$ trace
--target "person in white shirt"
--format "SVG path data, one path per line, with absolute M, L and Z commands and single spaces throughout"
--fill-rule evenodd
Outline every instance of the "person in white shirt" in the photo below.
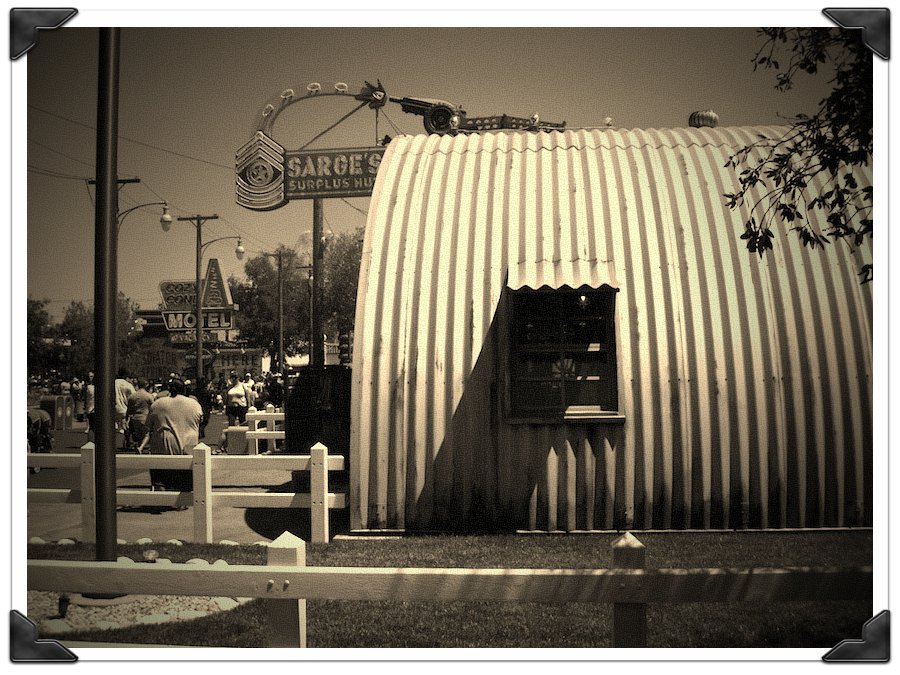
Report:
M 149 450 L 151 454 L 187 455 L 199 442 L 199 427 L 204 414 L 198 400 L 184 395 L 185 391 L 184 381 L 177 377 L 170 380 L 168 387 L 170 396 L 157 399 L 151 406 L 147 421 Z M 150 470 L 153 489 L 192 491 L 192 470 L 158 470 Z
M 231 373 L 229 379 L 229 388 L 226 393 L 226 411 L 229 426 L 243 425 L 246 420 L 246 416 L 249 406 L 249 393 L 245 384 L 240 382 L 236 373 Z
M 128 379 L 128 371 L 124 368 L 120 368 L 114 384 L 115 390 L 115 419 L 117 432 L 123 434 L 123 439 L 127 438 L 127 422 L 128 398 L 132 396 L 136 391 L 134 387 Z M 127 442 L 123 440 L 123 447 L 127 446 Z

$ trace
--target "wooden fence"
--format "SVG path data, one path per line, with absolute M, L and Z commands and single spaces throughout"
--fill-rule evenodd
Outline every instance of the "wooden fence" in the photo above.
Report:
M 327 543 L 329 539 L 329 509 L 347 508 L 346 494 L 329 492 L 328 472 L 343 470 L 344 458 L 340 456 L 329 456 L 327 447 L 320 443 L 311 447 L 310 455 L 260 456 L 212 456 L 209 446 L 201 442 L 187 455 L 116 455 L 116 468 L 128 470 L 170 469 L 191 470 L 193 475 L 193 492 L 155 491 L 148 489 L 116 489 L 117 506 L 193 507 L 195 542 L 212 543 L 212 507 L 267 508 L 305 508 L 311 511 L 311 539 L 313 543 Z M 82 446 L 80 454 L 28 454 L 27 466 L 37 468 L 80 468 L 80 487 L 70 489 L 28 488 L 28 499 L 33 503 L 80 503 L 82 511 L 82 540 L 93 543 L 95 537 L 95 445 L 90 442 Z M 213 490 L 212 469 L 219 470 L 267 470 L 308 471 L 310 475 L 310 493 L 255 493 Z
M 259 411 L 254 407 L 250 407 L 246 416 L 246 422 L 248 429 L 246 434 L 247 454 L 254 455 L 260 454 L 260 442 L 262 442 L 265 449 L 270 452 L 276 450 L 276 442 L 285 440 L 284 420 L 285 416 L 284 411 L 276 411 L 274 405 L 268 404 L 264 411 Z
M 645 548 L 630 532 L 612 542 L 614 569 L 505 569 L 305 567 L 305 542 L 286 532 L 269 545 L 267 566 L 238 565 L 204 566 L 199 569 L 193 564 L 158 564 L 28 560 L 28 589 L 41 591 L 96 592 L 123 594 L 220 596 L 263 598 L 268 601 L 270 647 L 306 647 L 306 600 L 400 601 L 405 602 L 503 601 L 553 603 L 582 602 L 613 603 L 612 647 L 647 647 L 647 603 L 788 601 L 803 600 L 852 600 L 872 594 L 872 567 L 835 568 L 669 569 L 644 569 Z

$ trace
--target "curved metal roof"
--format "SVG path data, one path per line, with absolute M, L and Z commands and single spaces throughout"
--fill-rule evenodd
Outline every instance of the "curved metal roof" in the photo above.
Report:
M 762 136 L 779 139 L 786 127 L 691 128 L 397 137 L 388 147 L 377 178 L 366 229 L 355 329 L 351 451 L 353 522 L 356 527 L 438 526 L 482 508 L 490 519 L 517 518 L 524 495 L 515 483 L 556 483 L 538 490 L 540 528 L 559 523 L 639 527 L 846 524 L 870 512 L 872 319 L 871 286 L 858 283 L 859 267 L 872 259 L 867 247 L 851 252 L 843 242 L 814 252 L 778 232 L 774 250 L 761 260 L 747 252 L 740 238 L 749 206 L 728 210 L 722 194 L 738 190 L 737 175 L 725 165 L 732 152 Z M 502 423 L 489 382 L 502 361 L 500 340 L 489 334 L 506 283 L 513 287 L 584 283 L 617 287 L 616 323 L 620 408 L 627 422 L 618 428 L 512 426 Z M 584 467 L 595 467 L 596 484 L 583 481 Z

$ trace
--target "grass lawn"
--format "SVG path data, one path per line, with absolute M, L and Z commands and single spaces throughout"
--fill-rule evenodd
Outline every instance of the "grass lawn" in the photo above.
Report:
M 558 605 L 488 602 L 438 603 L 307 601 L 308 647 L 611 647 L 611 604 L 585 603 Z M 862 624 L 873 615 L 871 597 L 848 602 L 725 603 L 651 604 L 648 609 L 649 647 L 813 647 L 827 650 L 846 638 L 860 638 Z M 308 566 L 598 568 L 611 567 L 610 545 L 616 535 L 526 536 L 522 535 L 409 537 L 395 540 L 343 540 L 306 546 Z M 870 531 L 789 533 L 693 533 L 635 534 L 647 546 L 647 567 L 751 567 L 872 565 L 872 537 Z M 267 619 L 262 601 L 254 601 L 230 611 L 187 622 L 68 634 L 67 640 L 207 646 L 264 647 Z M 221 558 L 232 564 L 265 564 L 266 552 L 263 547 L 203 545 L 176 546 L 158 544 L 119 546 L 116 553 L 140 560 L 143 549 L 152 547 L 175 563 L 199 556 L 212 561 Z M 28 545 L 29 559 L 93 559 L 93 546 Z

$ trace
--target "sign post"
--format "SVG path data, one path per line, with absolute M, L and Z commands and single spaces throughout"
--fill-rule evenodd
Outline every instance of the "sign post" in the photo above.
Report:
M 382 146 L 333 149 L 287 151 L 270 136 L 275 120 L 285 108 L 299 102 L 325 96 L 346 96 L 361 102 L 355 110 L 341 118 L 338 124 L 355 112 L 367 106 L 377 112 L 389 100 L 380 82 L 376 85 L 367 82 L 356 95 L 350 93 L 345 83 L 335 83 L 334 92 L 324 93 L 319 83 L 310 83 L 306 88 L 306 95 L 298 95 L 294 88 L 286 89 L 268 103 L 261 111 L 253 138 L 236 151 L 236 203 L 251 210 L 275 210 L 296 199 L 313 199 L 311 332 L 310 339 L 310 366 L 324 367 L 324 344 L 322 320 L 322 266 L 324 253 L 322 239 L 324 198 L 338 198 L 371 196 L 375 178 L 386 148 Z M 283 361 L 282 346 L 279 346 L 279 360 Z M 315 137 L 313 141 L 331 129 L 334 125 Z
M 322 241 L 323 229 L 323 200 L 316 197 L 313 201 L 312 271 L 313 279 L 311 313 L 310 365 L 314 367 L 324 366 L 324 343 L 322 321 L 322 279 L 323 245 Z

